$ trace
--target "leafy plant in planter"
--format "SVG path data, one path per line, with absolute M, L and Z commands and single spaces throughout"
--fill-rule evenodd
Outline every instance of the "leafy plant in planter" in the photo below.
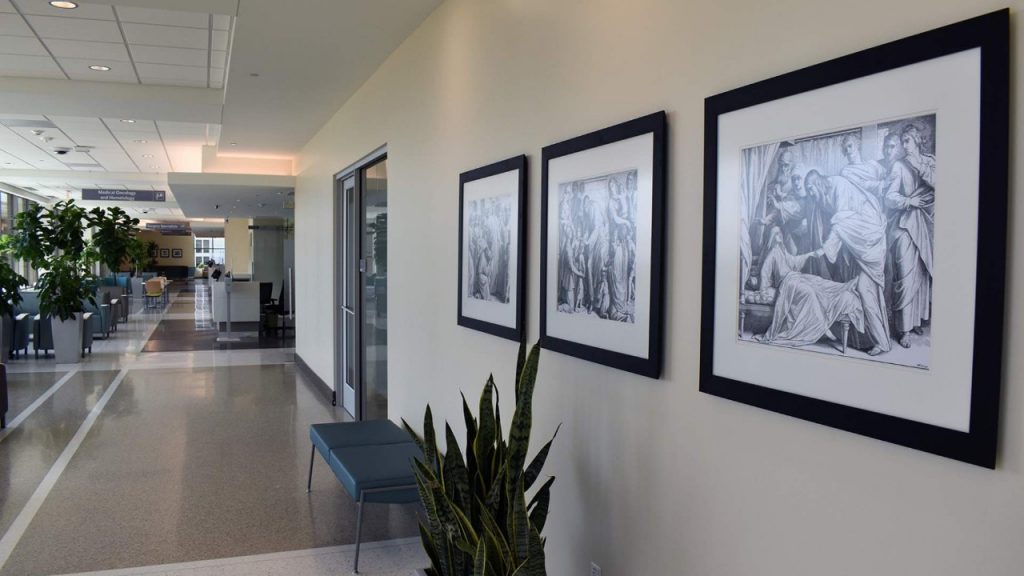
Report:
M 14 225 L 15 233 L 13 244 L 15 255 L 27 261 L 37 269 L 43 270 L 38 280 L 40 312 L 63 321 L 75 318 L 82 309 L 82 300 L 94 301 L 93 295 L 97 282 L 90 268 L 90 261 L 86 254 L 87 244 L 84 236 L 87 216 L 87 212 L 69 199 L 47 207 L 35 204 L 18 214 Z
M 13 237 L 4 234 L 0 239 L 0 317 L 3 323 L 12 323 L 15 309 L 22 300 L 20 288 L 28 284 L 27 280 L 12 269 L 8 262 L 7 256 L 13 253 Z M 11 343 L 3 341 L 8 330 L 0 330 L 0 359 L 6 360 Z
M 29 281 L 13 270 L 6 257 L 13 254 L 14 238 L 8 235 L 2 235 L 0 239 L 0 315 L 7 316 L 12 315 L 14 310 L 22 301 L 20 288 L 27 285 Z
M 128 246 L 128 257 L 134 270 L 135 275 L 139 275 L 147 263 L 149 256 L 149 252 L 146 243 L 134 236 Z
M 92 246 L 96 250 L 99 261 L 105 265 L 112 275 L 119 271 L 122 264 L 129 256 L 139 220 L 130 216 L 119 207 L 113 207 L 106 210 L 98 207 L 88 212 L 88 222 L 93 227 Z
M 527 466 L 526 461 L 532 425 L 532 400 L 539 361 L 540 346 L 534 345 L 527 356 L 524 344 L 519 351 L 516 374 L 516 406 L 507 440 L 502 429 L 497 389 L 492 375 L 484 386 L 479 405 L 479 418 L 474 417 L 463 395 L 463 410 L 467 433 L 464 455 L 449 424 L 445 426 L 447 453 L 438 451 L 430 406 L 426 408 L 422 438 L 403 420 L 405 427 L 424 451 L 424 459 L 414 464 L 420 496 L 427 513 L 427 523 L 420 526 L 421 540 L 431 563 L 427 576 L 546 576 L 544 541 L 541 535 L 547 516 L 554 477 L 548 477 L 527 504 L 526 494 L 539 478 L 554 438 L 548 441 Z

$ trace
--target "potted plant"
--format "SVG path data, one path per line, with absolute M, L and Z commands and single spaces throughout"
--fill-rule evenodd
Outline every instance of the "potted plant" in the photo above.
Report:
M 94 228 L 91 241 L 100 262 L 106 266 L 111 275 L 115 276 L 120 269 L 125 260 L 129 258 L 132 249 L 139 220 L 130 216 L 119 207 L 113 207 L 106 210 L 98 207 L 88 212 L 88 223 Z
M 9 338 L 13 337 L 14 329 L 14 312 L 22 300 L 20 288 L 29 284 L 25 278 L 13 270 L 9 262 L 9 258 L 13 251 L 13 237 L 4 234 L 0 239 L 0 362 L 7 363 L 11 345 Z
M 116 274 L 130 254 L 139 220 L 132 217 L 119 207 L 105 209 L 97 207 L 88 212 L 88 223 L 93 229 L 90 248 L 94 253 L 94 258 L 103 264 L 109 271 L 111 278 L 109 285 L 100 288 L 106 294 L 110 294 L 110 299 L 119 298 L 120 307 L 116 314 L 121 317 L 128 317 L 128 301 L 124 292 L 117 284 Z
M 58 363 L 74 363 L 80 360 L 82 348 L 82 301 L 87 300 L 95 304 L 96 277 L 92 274 L 85 236 L 88 213 L 69 199 L 47 207 L 33 205 L 18 215 L 15 222 L 14 252 L 41 272 L 38 280 L 40 312 L 44 317 L 48 316 L 52 326 L 55 354 Z
M 528 502 L 526 494 L 539 478 L 554 439 L 548 441 L 527 466 L 526 460 L 532 425 L 532 399 L 539 361 L 540 346 L 535 344 L 526 357 L 524 344 L 519 351 L 516 374 L 516 406 L 507 440 L 502 429 L 498 393 L 492 376 L 487 380 L 480 400 L 478 417 L 473 416 L 463 395 L 463 410 L 467 435 L 463 452 L 450 426 L 446 423 L 445 430 L 447 451 L 443 454 L 437 446 L 430 406 L 426 408 L 422 438 L 403 420 L 404 427 L 416 439 L 425 457 L 415 462 L 415 472 L 421 500 L 426 510 L 427 521 L 420 526 L 421 540 L 432 565 L 426 571 L 427 576 L 478 576 L 494 574 L 524 576 L 545 576 L 544 540 L 541 536 L 549 508 L 552 477 L 543 482 Z

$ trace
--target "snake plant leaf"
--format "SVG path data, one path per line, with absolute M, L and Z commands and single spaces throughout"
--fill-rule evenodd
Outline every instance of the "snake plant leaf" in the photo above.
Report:
M 496 431 L 496 425 L 493 401 L 493 394 L 495 387 L 492 375 L 488 379 L 481 396 L 479 406 L 479 428 L 474 447 L 477 465 L 485 479 L 491 477 L 494 469 L 492 464 Z
M 457 440 L 450 426 L 446 422 L 446 455 L 444 459 L 444 472 L 446 493 L 451 500 L 456 503 L 458 508 L 469 509 L 469 479 L 467 469 Z
M 424 550 L 428 557 L 432 566 L 440 566 L 440 561 L 438 555 L 437 556 L 436 544 L 431 536 L 428 528 L 421 523 L 420 522 L 419 527 L 421 540 Z M 431 574 L 431 569 L 428 569 L 428 574 Z
M 475 554 L 473 576 L 488 576 L 487 565 L 487 550 L 485 540 L 480 540 L 477 545 Z
M 468 476 L 471 478 L 476 474 L 477 465 L 476 463 L 474 446 L 477 434 L 477 422 L 471 411 L 464 394 L 460 393 L 462 399 L 463 413 L 467 432 L 466 453 L 466 464 Z
M 561 425 L 560 423 L 551 439 L 545 444 L 531 462 L 524 473 L 524 485 L 526 490 L 530 489 L 535 481 L 538 477 L 545 463 L 552 444 L 560 429 Z
M 552 476 L 543 484 L 531 500 L 528 508 L 530 509 L 530 522 L 538 531 L 542 531 L 546 523 L 550 502 L 550 490 L 555 478 Z
M 498 566 L 506 566 L 508 563 L 508 559 L 512 557 L 512 552 L 510 544 L 505 537 L 502 529 L 489 511 L 485 508 L 481 506 L 481 521 L 483 537 L 487 539 L 490 543 L 492 554 L 499 560 L 493 563 Z
M 438 452 L 436 441 L 436 435 L 433 423 L 432 412 L 429 403 L 426 408 L 424 419 L 423 439 L 424 447 L 423 445 L 424 461 L 435 470 L 440 470 Z
M 515 392 L 517 399 L 519 395 L 519 384 L 526 360 L 527 354 L 527 346 L 525 340 L 520 342 L 517 354 L 517 361 L 515 375 Z
M 534 345 L 526 359 L 519 383 L 516 407 L 511 426 L 509 441 L 509 453 L 508 457 L 509 469 L 513 479 L 522 473 L 528 449 L 532 424 L 532 399 L 538 373 L 540 345 Z
M 408 423 L 403 417 L 401 420 L 403 429 L 407 432 L 416 444 L 420 451 L 425 453 L 425 445 L 423 439 Z
M 540 535 L 540 529 L 536 527 L 531 527 L 529 542 L 529 556 L 525 565 L 527 570 L 525 575 L 532 576 L 546 576 L 544 543 Z
M 508 518 L 508 534 L 517 563 L 525 562 L 529 552 L 529 534 L 530 526 L 522 477 L 517 482 L 513 494 L 510 495 L 512 500 L 512 511 Z

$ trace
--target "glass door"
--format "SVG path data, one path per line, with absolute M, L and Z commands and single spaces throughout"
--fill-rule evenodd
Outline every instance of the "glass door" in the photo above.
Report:
M 360 222 L 356 191 L 356 177 L 351 175 L 341 181 L 342 225 L 341 244 L 339 248 L 342 264 L 341 284 L 340 335 L 341 354 L 339 356 L 341 363 L 340 373 L 342 382 L 341 391 L 343 408 L 356 418 L 360 418 L 360 411 L 356 401 L 356 391 L 358 376 L 360 372 L 358 362 L 360 358 L 356 327 L 356 303 L 359 273 L 358 266 L 358 254 Z
M 341 383 L 339 390 L 343 407 L 358 420 L 387 418 L 387 159 L 382 156 L 357 168 L 340 179 L 338 187 L 339 221 L 338 249 L 339 259 L 339 304 L 337 333 L 339 366 L 337 378 Z
M 361 170 L 362 219 L 363 223 L 362 259 L 360 265 L 363 281 L 361 328 L 363 377 L 362 382 L 362 419 L 378 419 L 387 418 L 387 207 L 387 162 L 385 157 Z

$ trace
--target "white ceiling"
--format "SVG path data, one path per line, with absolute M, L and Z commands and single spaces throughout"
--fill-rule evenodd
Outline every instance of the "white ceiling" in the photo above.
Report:
M 167 85 L 222 88 L 224 84 L 233 18 L 227 15 L 111 5 L 83 3 L 73 10 L 54 8 L 45 0 L 0 0 L 0 76 L 32 77 L 155 85 Z M 109 71 L 94 71 L 89 66 L 107 66 Z
M 265 175 L 172 173 L 167 176 L 169 188 L 173 193 L 183 214 L 189 218 L 270 217 L 291 217 L 294 213 L 293 207 L 295 176 L 269 176 Z
M 230 142 L 238 145 L 230 149 L 232 153 L 283 156 L 295 155 L 301 148 L 442 1 L 435 0 L 240 0 L 236 29 L 232 43 L 231 76 L 226 88 L 221 150 L 226 150 Z
M 80 0 L 76 10 L 55 9 L 46 0 L 0 0 L 0 181 L 54 198 L 78 198 L 82 187 L 167 189 L 168 173 L 200 172 L 203 168 L 203 146 L 215 146 L 229 156 L 291 158 L 443 0 Z M 141 206 L 156 215 L 180 217 L 179 202 L 187 216 L 225 217 L 211 206 L 231 206 L 235 216 L 289 216 L 280 199 L 284 187 L 257 180 L 250 185 L 224 185 L 212 190 L 186 184 L 173 190 L 165 206 Z M 110 66 L 107 72 L 90 71 L 89 65 Z M 72 148 L 68 154 L 56 154 L 57 147 Z M 227 202 L 209 200 L 222 195 Z

